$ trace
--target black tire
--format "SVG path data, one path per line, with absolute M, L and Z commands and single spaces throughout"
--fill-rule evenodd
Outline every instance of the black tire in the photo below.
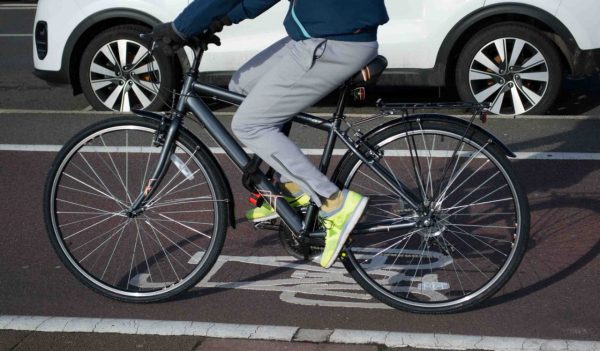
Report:
M 510 278 L 519 264 L 526 250 L 529 227 L 529 211 L 527 199 L 519 184 L 510 164 L 502 150 L 490 141 L 490 137 L 472 129 L 467 133 L 464 124 L 441 120 L 435 116 L 423 115 L 374 134 L 368 139 L 368 143 L 384 153 L 378 162 L 388 170 L 393 184 L 398 181 L 419 200 L 416 209 L 410 206 L 354 155 L 350 155 L 339 165 L 334 178 L 340 188 L 349 188 L 368 196 L 370 201 L 357 228 L 373 228 L 378 226 L 408 223 L 411 227 L 403 228 L 381 229 L 375 233 L 354 233 L 342 254 L 342 261 L 349 272 L 364 289 L 384 303 L 401 310 L 420 313 L 448 313 L 467 309 L 481 302 L 499 290 Z
M 79 68 L 79 78 L 83 93 L 93 108 L 97 110 L 110 110 L 126 112 L 134 109 L 159 110 L 170 103 L 172 92 L 175 86 L 176 79 L 175 58 L 167 56 L 158 49 L 150 55 L 145 55 L 148 51 L 148 43 L 142 41 L 139 37 L 140 33 L 147 33 L 149 28 L 139 25 L 120 25 L 108 29 L 101 32 L 93 38 L 85 49 L 82 55 Z
M 57 156 L 47 177 L 44 196 L 44 211 L 47 230 L 53 247 L 63 263 L 80 281 L 97 292 L 118 300 L 130 302 L 148 302 L 168 299 L 192 287 L 207 274 L 216 261 L 225 240 L 227 225 L 226 189 L 222 179 L 222 173 L 209 151 L 191 134 L 182 128 L 176 140 L 176 151 L 161 184 L 143 212 L 136 216 L 131 216 L 127 209 L 145 188 L 157 162 L 160 148 L 153 145 L 154 134 L 160 124 L 159 120 L 137 117 L 119 117 L 97 123 L 80 132 L 65 144 Z
M 536 28 L 524 24 L 509 22 L 486 27 L 480 30 L 470 39 L 460 53 L 456 67 L 456 86 L 462 100 L 476 102 L 488 102 L 492 104 L 492 113 L 504 115 L 533 114 L 543 114 L 551 107 L 560 91 L 563 73 L 561 60 L 555 45 Z

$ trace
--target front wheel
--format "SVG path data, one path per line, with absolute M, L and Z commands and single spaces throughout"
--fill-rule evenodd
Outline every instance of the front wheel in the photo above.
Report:
M 352 189 L 370 198 L 368 206 L 355 232 L 342 256 L 346 268 L 362 287 L 381 301 L 395 308 L 419 313 L 447 313 L 469 308 L 495 293 L 507 282 L 517 267 L 525 251 L 529 228 L 529 212 L 527 200 L 507 159 L 500 148 L 481 132 L 466 129 L 464 124 L 441 120 L 433 116 L 421 116 L 373 135 L 367 142 L 383 155 L 378 162 L 386 171 L 388 180 L 383 179 L 355 156 L 345 159 L 338 170 L 336 180 L 340 187 Z M 417 208 L 408 205 L 389 184 L 400 184 L 417 202 Z M 379 228 L 370 233 L 368 228 Z
M 84 130 L 70 140 L 59 153 L 47 178 L 44 200 L 45 219 L 50 241 L 65 266 L 82 282 L 96 291 L 115 299 L 131 302 L 148 302 L 169 298 L 189 288 L 206 275 L 216 260 L 224 243 L 227 224 L 226 194 L 219 170 L 214 160 L 192 135 L 183 130 L 177 137 L 170 164 L 154 195 L 140 213 L 132 213 L 130 209 L 137 198 L 153 180 L 149 179 L 157 164 L 161 148 L 153 143 L 161 121 L 138 117 L 123 117 L 100 122 Z

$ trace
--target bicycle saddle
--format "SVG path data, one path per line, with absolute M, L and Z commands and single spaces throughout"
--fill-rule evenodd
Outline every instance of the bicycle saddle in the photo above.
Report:
M 374 85 L 383 72 L 386 68 L 388 64 L 387 59 L 383 56 L 379 55 L 363 68 L 355 75 L 351 79 L 351 84 L 357 87 L 365 86 L 370 85 Z

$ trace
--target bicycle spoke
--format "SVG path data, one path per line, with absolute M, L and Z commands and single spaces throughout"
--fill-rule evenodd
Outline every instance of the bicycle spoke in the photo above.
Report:
M 170 258 L 169 257 L 169 253 L 165 249 L 157 234 L 156 233 L 157 231 L 162 234 L 161 232 L 157 230 L 154 226 L 151 225 L 149 221 L 145 221 L 144 223 L 150 227 L 156 239 L 156 241 L 159 245 L 162 251 L 164 256 L 167 260 L 167 261 L 178 281 L 180 280 L 179 276 L 172 263 Z M 181 264 L 179 261 L 174 258 L 173 258 L 177 263 Z
M 113 211 L 108 211 L 81 204 L 72 202 L 67 200 L 61 199 L 56 199 L 57 202 L 67 203 L 68 204 L 98 211 L 95 213 L 106 213 L 115 215 L 120 214 Z
M 156 242 L 159 244 L 162 250 L 165 254 L 174 273 L 177 275 L 177 273 L 170 259 L 168 259 L 169 255 L 181 268 L 186 266 L 178 260 L 173 254 L 169 253 L 162 244 L 162 241 L 159 241 L 161 236 L 167 241 L 187 255 L 190 259 L 192 256 L 180 246 L 160 230 L 154 226 L 150 222 L 153 220 L 146 220 L 143 222 L 150 227 L 156 238 Z M 157 236 L 156 233 L 160 234 L 160 236 Z M 179 279 L 179 276 L 176 277 Z
M 140 228 L 138 222 L 139 221 L 135 221 L 136 229 L 136 240 L 139 240 L 142 251 L 144 257 L 144 261 L 146 264 L 146 268 L 149 275 L 151 281 L 154 281 L 152 277 L 152 272 L 149 264 L 148 259 L 143 241 L 140 232 Z M 128 285 L 129 287 L 129 283 L 131 279 L 129 279 L 128 281 Z M 160 268 L 158 264 L 156 265 Z
M 506 253 L 502 252 L 483 240 L 480 239 L 484 238 L 495 241 L 507 243 L 511 243 L 510 241 L 491 238 L 490 238 L 483 236 L 476 235 L 465 231 L 460 228 L 458 228 L 461 231 L 450 230 L 452 229 L 448 229 L 446 230 L 450 232 L 457 235 L 464 235 L 473 238 L 505 257 L 509 256 Z M 458 227 L 452 224 L 447 225 L 457 228 Z
M 76 247 L 71 248 L 71 251 L 74 252 L 78 251 L 82 248 L 96 241 L 101 240 L 102 240 L 102 238 L 116 230 L 118 231 L 120 227 L 128 225 L 127 224 L 127 220 L 124 221 L 102 233 L 97 235 L 93 238 L 87 241 Z
M 474 189 L 462 198 L 453 204 L 452 207 L 456 207 L 469 197 L 480 189 L 488 183 L 496 176 L 501 173 L 498 171 L 493 175 L 480 184 Z M 494 194 L 495 192 L 500 189 L 495 189 Z
M 113 215 L 87 227 L 76 232 L 64 238 L 66 240 L 67 240 L 83 232 L 93 228 L 115 217 L 119 215 L 117 214 L 113 214 Z
M 439 201 L 439 203 L 442 203 L 453 194 L 458 190 L 462 188 L 462 186 L 477 174 L 482 168 L 488 164 L 489 160 L 486 160 L 478 169 L 471 173 L 469 177 L 465 179 L 462 183 L 455 187 L 454 190 L 447 194 L 442 198 Z
M 83 262 L 91 255 L 110 241 L 112 238 L 120 233 L 122 233 L 127 226 L 129 222 L 127 219 L 117 231 L 104 241 L 87 255 L 80 260 L 79 261 L 79 262 Z
M 125 208 L 123 207 L 127 205 L 120 200 L 113 196 L 115 195 L 105 193 L 102 191 L 73 176 L 72 176 L 68 173 L 65 172 L 64 175 L 85 186 L 96 192 L 100 195 L 106 198 L 114 201 L 118 204 L 119 204 L 121 208 Z
M 463 241 L 462 237 L 452 232 L 448 232 L 455 237 L 467 246 L 474 252 L 477 254 L 486 261 L 490 263 L 490 264 L 499 268 L 499 266 L 495 263 L 491 261 L 488 257 L 484 255 L 478 250 L 464 240 Z M 486 280 L 490 278 L 482 272 L 482 271 L 478 269 L 480 272 L 486 276 Z M 467 259 L 474 267 L 476 267 L 471 261 Z M 460 253 L 460 250 L 456 250 L 459 251 Z
M 117 199 L 108 188 L 102 179 L 95 170 L 90 164 L 86 157 L 85 157 L 82 152 L 79 156 L 84 160 L 88 167 L 96 177 L 96 178 L 104 188 L 110 196 L 116 200 Z M 120 199 L 118 202 L 119 204 L 123 203 Z M 124 206 L 121 207 L 124 209 Z
M 388 267 L 384 277 L 383 276 L 383 281 L 389 281 L 389 277 L 392 271 L 392 266 L 393 268 L 396 264 L 401 255 L 401 253 L 405 250 L 408 243 L 412 237 L 417 231 L 413 231 L 415 232 L 411 232 L 404 244 L 401 250 L 399 251 L 391 265 Z M 396 246 L 400 245 L 401 243 L 402 242 L 398 242 Z
M 136 234 L 135 238 L 134 247 L 129 270 L 128 274 L 127 283 L 126 289 L 129 289 L 129 285 L 131 280 L 131 273 L 133 270 L 133 264 L 135 259 L 137 247 L 137 244 L 139 236 L 139 230 Z M 137 228 L 137 224 L 136 222 L 136 226 Z M 137 266 L 136 269 L 137 271 Z
M 158 226 L 180 238 L 184 241 L 202 250 L 202 247 L 194 243 L 188 239 L 183 237 L 176 232 L 170 229 L 160 222 L 146 216 L 145 220 L 154 223 Z M 162 237 L 163 237 L 172 244 L 184 253 L 191 259 L 193 255 L 185 250 L 178 244 L 161 231 L 159 231 Z M 197 231 L 182 224 L 180 225 L 192 231 L 205 237 L 209 238 L 211 237 L 199 231 Z M 178 222 L 174 222 L 172 223 L 179 224 Z M 152 226 L 157 230 L 156 226 Z
M 123 187 L 126 195 L 129 201 L 129 204 L 134 203 L 129 194 L 128 188 L 126 184 L 126 180 L 125 183 L 119 171 L 111 154 L 110 150 L 106 144 L 103 137 L 101 135 L 99 138 L 106 149 L 109 158 L 112 164 L 113 168 L 109 168 L 119 181 Z M 126 139 L 125 151 L 126 159 L 125 163 L 126 167 L 126 175 L 127 173 L 127 166 L 128 164 L 127 155 L 128 144 Z M 96 152 L 97 156 L 104 161 L 102 157 Z M 112 171 L 114 167 L 114 172 Z
M 361 171 L 358 172 L 360 173 L 368 178 L 375 183 L 379 185 L 383 188 L 390 191 L 390 192 L 395 194 L 398 195 L 397 193 L 388 187 L 389 186 L 384 185 L 372 177 Z M 393 197 L 389 196 L 387 196 L 393 199 L 394 199 Z M 364 188 L 367 188 L 363 186 L 361 186 Z
M 509 185 L 505 185 L 501 187 L 494 190 L 480 198 L 468 205 L 458 206 L 454 206 L 447 208 L 442 208 L 441 211 L 447 211 L 457 209 L 459 209 L 459 210 L 449 214 L 451 216 L 467 208 L 480 205 L 487 204 L 509 200 L 512 200 L 512 198 L 508 198 L 502 199 L 483 202 L 479 202 L 502 190 Z M 445 213 L 448 214 L 447 212 Z
M 455 175 L 454 172 L 456 169 L 456 164 L 453 171 L 450 176 L 449 181 L 445 188 L 437 198 L 435 203 L 439 203 L 439 199 L 445 197 L 447 192 L 450 188 L 450 187 L 466 169 L 477 156 L 480 155 L 483 150 L 488 146 L 490 142 L 489 141 L 482 146 L 474 153 L 468 158 Z M 458 160 L 457 163 L 458 165 Z
M 58 226 L 61 228 L 65 228 L 69 226 L 87 221 L 93 220 L 99 218 L 107 216 L 112 214 L 107 213 L 105 214 L 101 214 L 83 219 L 74 221 L 73 222 L 63 223 Z

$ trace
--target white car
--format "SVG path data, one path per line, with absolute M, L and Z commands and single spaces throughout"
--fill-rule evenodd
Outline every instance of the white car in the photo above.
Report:
M 490 102 L 494 113 L 510 115 L 526 113 L 543 114 L 556 99 L 565 70 L 575 77 L 600 72 L 600 32 L 596 20 L 600 12 L 600 0 L 387 0 L 390 23 L 379 28 L 380 53 L 388 58 L 389 66 L 380 83 L 415 86 L 455 86 L 463 100 Z M 189 58 L 182 50 L 177 60 L 157 53 L 150 57 L 138 34 L 161 22 L 172 21 L 187 4 L 189 0 L 39 0 L 34 25 L 34 63 L 36 76 L 53 83 L 71 84 L 75 94 L 83 93 L 95 109 L 127 111 L 134 108 L 157 109 L 169 98 L 169 91 L 176 89 Z M 285 35 L 282 23 L 288 6 L 288 1 L 282 1 L 262 16 L 225 29 L 221 36 L 223 46 L 211 48 L 203 62 L 202 70 L 216 83 L 226 83 L 227 77 L 253 55 Z

